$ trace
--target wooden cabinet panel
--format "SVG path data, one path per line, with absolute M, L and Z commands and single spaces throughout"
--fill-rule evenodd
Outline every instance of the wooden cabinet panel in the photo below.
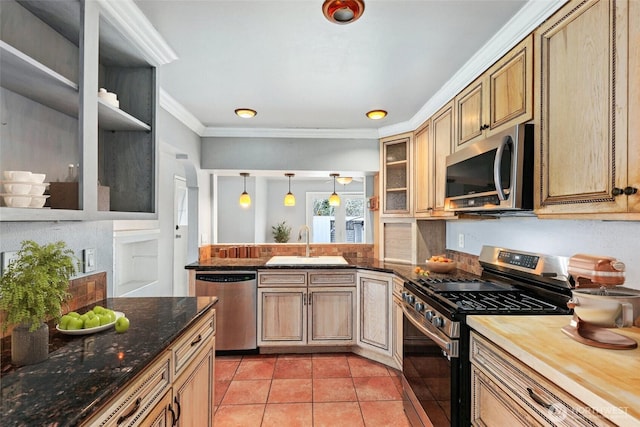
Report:
M 370 347 L 381 349 L 390 355 L 391 353 L 390 340 L 390 324 L 391 320 L 390 316 L 392 284 L 391 279 L 375 275 L 362 274 L 359 279 L 358 288 L 358 292 L 359 334 L 358 339 L 360 344 L 364 344 Z
M 330 270 L 332 271 L 311 271 L 308 273 L 309 279 L 309 286 L 356 286 L 356 274 L 355 270 L 351 271 L 347 270 L 343 271 Z
M 351 288 L 316 288 L 310 289 L 308 296 L 309 304 L 309 343 L 320 343 L 335 344 L 336 341 L 342 341 L 341 344 L 348 342 L 355 342 L 354 335 L 354 324 L 353 320 L 355 309 L 355 286 Z
M 629 15 L 629 73 L 629 92 L 628 101 L 629 105 L 628 116 L 628 147 L 627 170 L 627 185 L 640 190 L 640 77 L 640 34 L 640 2 L 636 1 L 628 1 Z M 636 194 L 628 197 L 628 212 L 633 213 L 640 213 L 640 195 Z
M 486 78 L 482 76 L 471 84 L 456 97 L 456 109 L 458 116 L 457 120 L 458 124 L 458 137 L 456 146 L 460 146 L 475 139 L 483 135 L 485 122 L 484 104 L 487 97 L 484 90 Z
M 539 181 L 536 202 L 536 214 L 588 214 L 627 213 L 629 205 L 633 206 L 640 195 L 616 195 L 616 189 L 623 189 L 633 183 L 629 170 L 637 169 L 637 158 L 629 157 L 627 133 L 628 105 L 627 92 L 628 50 L 627 8 L 631 2 L 618 2 L 602 0 L 583 1 L 571 1 L 536 31 L 536 88 L 539 130 L 537 140 L 536 177 Z M 632 121 L 637 123 L 637 118 L 633 116 Z
M 214 385 L 215 345 L 215 338 L 212 337 L 205 342 L 203 349 L 189 367 L 176 381 L 173 388 L 173 398 L 172 407 L 177 413 L 177 426 L 188 427 L 212 427 L 214 420 Z
M 433 208 L 433 180 L 429 173 L 431 169 L 430 164 L 433 160 L 433 152 L 429 150 L 433 147 L 430 143 L 431 133 L 431 121 L 429 121 L 417 131 L 414 136 L 414 183 L 413 187 L 414 195 L 414 215 L 417 217 L 430 215 Z
M 382 160 L 381 164 L 382 182 L 382 211 L 383 215 L 399 216 L 409 216 L 411 212 L 411 146 L 413 134 L 404 134 L 392 137 L 390 140 L 385 139 L 381 141 L 381 150 Z
M 259 324 L 258 345 L 270 345 L 285 344 L 289 345 L 300 344 L 306 344 L 306 287 L 302 288 L 258 289 L 258 302 Z
M 167 391 L 164 396 L 150 412 L 148 416 L 143 421 L 141 425 L 145 427 L 172 427 L 173 420 L 171 416 L 171 413 L 168 409 L 171 404 L 172 400 L 172 395 L 171 391 Z
M 266 286 L 270 287 L 281 286 L 287 287 L 296 286 L 306 286 L 307 282 L 307 275 L 306 271 L 294 270 L 289 271 L 271 272 L 266 273 L 259 272 L 258 277 L 258 286 Z
M 433 148 L 429 150 L 434 153 L 434 160 L 429 175 L 433 181 L 434 195 L 432 216 L 450 216 L 453 214 L 444 211 L 444 205 L 446 185 L 446 157 L 451 153 L 453 143 L 455 139 L 453 115 L 453 103 L 452 101 L 435 114 L 432 119 L 433 137 L 431 141 Z

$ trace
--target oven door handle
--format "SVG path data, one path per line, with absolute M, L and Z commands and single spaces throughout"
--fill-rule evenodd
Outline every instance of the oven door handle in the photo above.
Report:
M 442 338 L 438 334 L 419 322 L 415 319 L 413 314 L 409 311 L 407 309 L 405 305 L 403 305 L 402 309 L 405 316 L 418 330 L 424 334 L 438 345 L 443 351 L 447 357 L 454 358 L 458 358 L 458 347 L 456 342 Z

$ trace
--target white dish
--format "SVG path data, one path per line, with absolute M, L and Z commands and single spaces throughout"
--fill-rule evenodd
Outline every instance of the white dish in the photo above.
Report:
M 30 182 L 32 178 L 32 173 L 29 171 L 4 171 L 4 177 L 5 179 L 10 181 L 25 182 Z
M 85 335 L 94 333 L 106 330 L 114 326 L 118 318 L 124 317 L 124 312 L 114 311 L 116 317 L 116 321 L 97 327 L 85 329 L 73 330 L 66 330 L 60 329 L 58 324 L 56 324 L 56 329 L 60 332 L 67 335 Z
M 49 195 L 32 195 L 31 198 L 31 202 L 29 206 L 31 208 L 42 208 L 44 205 Z
M 15 195 L 28 195 L 30 192 L 32 187 L 32 183 L 27 182 L 9 181 L 3 181 L 3 185 L 5 193 Z
M 4 199 L 5 205 L 8 207 L 13 207 L 17 208 L 28 207 L 31 202 L 31 195 L 21 195 L 5 194 L 1 194 Z
M 46 175 L 47 174 L 39 173 L 32 173 L 31 176 L 31 182 L 39 184 L 44 182 Z
M 30 195 L 35 196 L 42 196 L 47 186 L 49 186 L 49 183 L 32 183 L 31 185 L 31 189 L 29 192 Z

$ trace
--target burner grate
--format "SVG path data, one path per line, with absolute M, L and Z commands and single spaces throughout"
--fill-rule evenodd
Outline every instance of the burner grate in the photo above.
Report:
M 557 311 L 557 306 L 522 292 L 518 291 L 509 291 L 505 292 L 442 292 L 437 295 L 453 303 L 462 311 L 501 312 L 525 312 L 538 313 L 553 312 Z

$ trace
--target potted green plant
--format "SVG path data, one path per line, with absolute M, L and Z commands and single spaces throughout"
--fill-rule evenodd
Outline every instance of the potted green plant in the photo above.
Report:
M 50 319 L 59 319 L 62 305 L 70 296 L 68 292 L 69 281 L 75 272 L 78 261 L 73 252 L 62 241 L 41 245 L 31 240 L 23 241 L 15 259 L 11 261 L 0 279 L 0 310 L 5 312 L 4 332 L 10 324 L 14 326 L 11 336 L 12 362 L 17 365 L 35 364 L 44 360 L 48 357 L 49 328 L 45 322 Z
M 277 224 L 276 226 L 272 226 L 272 232 L 274 239 L 276 243 L 284 243 L 288 242 L 290 237 L 291 227 L 286 225 L 286 221 L 282 221 L 282 222 Z

